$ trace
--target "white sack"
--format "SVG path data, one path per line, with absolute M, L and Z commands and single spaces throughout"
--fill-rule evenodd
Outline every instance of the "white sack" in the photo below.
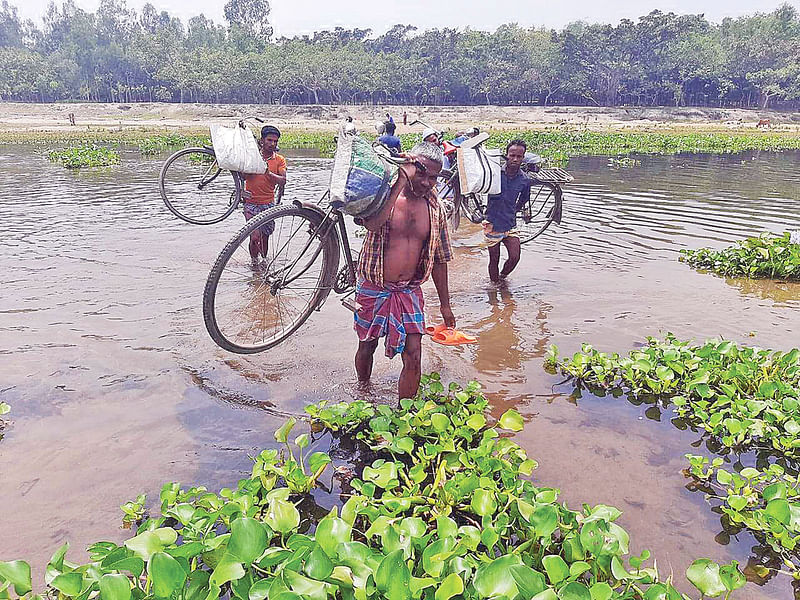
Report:
M 500 151 L 496 149 L 486 149 L 481 146 L 473 148 L 458 148 L 458 164 L 460 185 L 462 194 L 501 194 L 501 175 Z
M 266 172 L 267 165 L 262 156 L 255 139 L 250 130 L 239 126 L 231 127 L 220 125 L 211 125 L 211 138 L 218 165 L 222 169 L 250 174 L 262 174 Z

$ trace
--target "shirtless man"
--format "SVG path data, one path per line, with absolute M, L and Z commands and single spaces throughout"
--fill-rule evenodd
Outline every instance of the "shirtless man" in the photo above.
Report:
M 367 385 L 371 376 L 374 353 L 382 336 L 386 336 L 386 356 L 391 358 L 400 352 L 403 364 L 398 385 L 399 398 L 412 398 L 417 394 L 421 373 L 421 342 L 425 329 L 421 284 L 432 276 L 438 295 L 442 317 L 447 327 L 455 327 L 455 320 L 450 306 L 447 265 L 452 256 L 445 212 L 435 194 L 435 186 L 442 163 L 442 151 L 438 145 L 424 142 L 414 147 L 408 156 L 413 160 L 402 166 L 386 203 L 379 213 L 362 222 L 368 231 L 358 264 L 359 281 L 355 298 L 360 307 L 355 314 L 355 329 L 360 340 L 355 359 L 355 367 L 360 385 Z

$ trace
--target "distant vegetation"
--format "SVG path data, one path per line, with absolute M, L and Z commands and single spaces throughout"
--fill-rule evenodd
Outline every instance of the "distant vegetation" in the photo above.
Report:
M 139 13 L 127 7 L 124 0 L 101 0 L 96 13 L 86 12 L 69 0 L 48 6 L 41 28 L 19 18 L 16 7 L 3 0 L 0 6 L 0 100 L 39 102 L 74 100 L 105 102 L 362 103 L 425 104 L 531 104 L 758 107 L 800 107 L 800 16 L 788 3 L 773 11 L 710 23 L 701 15 L 679 15 L 654 11 L 635 22 L 625 19 L 617 25 L 573 23 L 560 30 L 503 25 L 493 32 L 450 29 L 419 31 L 411 25 L 397 25 L 377 38 L 367 29 L 323 31 L 310 36 L 272 40 L 268 0 L 229 0 L 225 7 L 226 25 L 219 25 L 201 15 L 184 22 L 148 3 Z

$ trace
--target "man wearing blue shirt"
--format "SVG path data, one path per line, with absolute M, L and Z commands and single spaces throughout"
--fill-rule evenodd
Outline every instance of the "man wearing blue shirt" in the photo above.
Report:
M 400 138 L 394 135 L 396 128 L 394 121 L 389 121 L 385 123 L 385 134 L 380 136 L 378 140 L 381 144 L 394 149 L 398 152 L 402 152 Z
M 484 242 L 489 248 L 489 264 L 488 269 L 490 278 L 494 283 L 506 278 L 513 270 L 520 260 L 520 242 L 516 228 L 516 213 L 530 198 L 531 181 L 520 169 L 526 150 L 526 144 L 523 140 L 517 139 L 508 143 L 506 150 L 506 164 L 501 173 L 501 194 L 489 196 L 485 213 L 484 230 Z M 501 242 L 506 248 L 509 257 L 499 271 L 500 249 Z

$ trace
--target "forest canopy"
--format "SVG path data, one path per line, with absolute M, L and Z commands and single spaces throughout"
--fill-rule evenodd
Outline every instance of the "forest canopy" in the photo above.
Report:
M 320 31 L 311 36 L 273 39 L 268 0 L 228 0 L 222 25 L 199 14 L 185 22 L 148 4 L 138 13 L 121 0 L 103 0 L 94 14 L 77 7 L 72 0 L 49 5 L 40 25 L 19 18 L 17 7 L 4 0 L 0 5 L 0 100 L 30 102 L 77 101 L 116 102 L 179 102 L 329 104 L 352 103 L 431 104 L 695 106 L 793 108 L 800 106 L 800 18 L 794 8 L 786 4 L 769 13 L 762 13 L 710 23 L 703 15 L 678 15 L 655 10 L 634 22 L 626 19 L 615 25 L 574 22 L 559 30 L 505 24 L 491 32 L 450 28 L 421 31 L 410 25 L 396 25 L 380 36 L 367 29 Z

